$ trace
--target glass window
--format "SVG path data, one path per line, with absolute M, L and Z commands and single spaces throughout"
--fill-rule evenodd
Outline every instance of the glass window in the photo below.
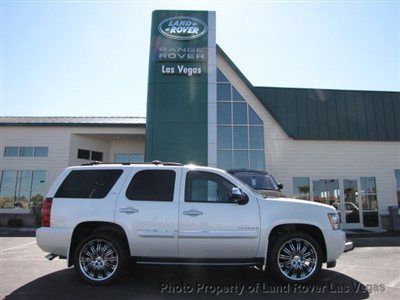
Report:
M 232 149 L 232 127 L 230 126 L 218 126 L 217 129 L 217 143 L 218 149 Z
M 70 172 L 61 185 L 57 191 L 55 195 L 56 198 L 93 198 L 98 199 L 106 197 L 109 192 L 112 188 L 122 173 L 122 170 L 115 170 L 109 169 L 107 170 L 74 170 Z
M 324 179 L 320 180 L 313 181 L 313 199 L 314 201 L 334 206 L 336 209 L 340 209 L 340 196 L 339 181 L 336 179 Z
M 263 125 L 263 123 L 262 121 L 253 109 L 249 106 L 249 124 L 254 125 Z
M 30 189 L 31 185 L 32 177 L 32 171 L 19 171 L 18 173 L 17 186 L 17 190 L 24 189 Z
M 90 152 L 89 150 L 79 149 L 78 148 L 77 158 L 82 159 L 84 159 L 89 160 L 90 158 Z
M 42 192 L 45 188 L 46 176 L 46 171 L 33 171 L 32 178 L 32 189 L 37 190 L 42 190 Z
M 237 172 L 234 172 L 233 175 L 240 179 L 243 182 L 250 186 L 254 189 L 259 190 L 278 190 L 278 187 L 275 181 L 272 177 L 272 176 L 267 173 L 263 172 L 262 172 L 241 171 Z
M 250 168 L 256 170 L 264 170 L 265 166 L 264 159 L 264 151 L 262 150 L 250 150 Z
M 254 127 L 250 126 L 252 127 L 249 127 L 249 135 L 250 133 L 249 139 L 250 145 L 250 149 L 263 149 L 264 147 L 263 129 L 264 128 L 260 126 Z
M 217 70 L 217 82 L 227 82 L 225 83 L 229 82 L 228 80 L 222 73 L 218 68 Z
M 127 189 L 126 193 L 126 197 L 131 200 L 158 201 L 173 201 L 174 190 L 175 180 L 175 171 L 171 170 L 144 170 L 136 173 L 132 179 Z
M 217 155 L 217 164 L 218 168 L 225 169 L 225 170 L 234 168 L 233 167 L 232 160 L 232 151 L 230 150 L 218 150 Z
M 48 155 L 48 147 L 35 147 L 34 156 L 37 157 L 47 157 Z
M 32 157 L 33 155 L 33 147 L 20 147 L 19 156 L 24 157 Z
M 13 171 L 6 170 L 2 171 L 2 175 L 0 189 L 0 208 L 13 208 L 14 206 L 14 202 L 16 186 L 17 176 L 17 171 Z
M 376 186 L 375 177 L 362 177 L 360 178 L 361 182 L 361 192 L 366 193 L 376 193 Z
M 3 190 L 15 190 L 16 186 L 17 176 L 17 171 L 9 170 L 4 170 L 2 173 L 2 177 L 0 189 Z
M 14 206 L 15 190 L 1 190 L 0 193 L 0 208 L 13 208 Z
M 144 161 L 144 154 L 136 154 L 134 153 L 129 155 L 129 161 L 135 163 L 145 162 Z
M 233 124 L 246 124 L 248 123 L 247 118 L 247 104 L 245 103 L 233 103 Z
M 232 97 L 233 101 L 240 101 L 244 102 L 245 101 L 238 91 L 232 86 Z
M 0 208 L 24 208 L 37 207 L 33 205 L 39 205 L 43 199 L 43 196 L 45 192 L 45 183 L 46 171 L 38 171 L 22 170 L 20 171 L 3 171 L 2 173 L 0 197 Z M 36 198 L 32 200 L 35 195 Z M 37 202 L 32 202 L 34 200 Z
M 234 153 L 234 168 L 238 169 L 247 168 L 249 167 L 248 155 L 248 151 L 244 150 L 234 150 L 233 155 Z
M 228 202 L 231 195 L 232 189 L 234 186 L 233 184 L 224 178 L 218 175 L 207 172 L 191 171 L 186 174 L 185 193 L 185 202 L 217 202 L 224 203 Z
M 395 170 L 396 185 L 397 197 L 398 206 L 400 207 L 400 170 Z
M 129 154 L 116 153 L 115 155 L 114 153 L 114 162 L 119 163 L 129 163 Z
M 101 161 L 99 162 L 103 161 L 103 153 L 101 152 L 95 151 L 91 151 L 91 160 L 94 161 Z
M 19 208 L 23 208 L 28 209 L 29 207 L 29 201 L 31 197 L 31 193 L 30 189 L 21 189 L 20 191 L 19 189 L 16 195 L 16 199 L 14 205 L 14 207 Z
M 231 86 L 230 84 L 220 83 L 218 84 L 217 85 L 217 100 L 231 100 Z
M 232 122 L 231 114 L 232 116 L 231 107 L 231 103 L 227 103 L 223 102 L 221 103 L 217 103 L 217 123 L 220 124 L 225 124 L 230 125 Z
M 217 145 L 218 152 L 217 155 L 217 166 L 224 169 L 228 169 L 239 166 L 261 170 L 265 168 L 264 138 L 263 127 L 263 122 L 255 112 L 246 102 L 240 94 L 228 81 L 221 73 L 218 82 L 224 82 L 217 85 Z M 227 151 L 231 149 L 234 151 Z
M 18 156 L 19 151 L 19 147 L 5 147 L 4 150 L 4 156 L 7 157 L 14 157 Z
M 310 200 L 310 182 L 308 177 L 294 177 L 293 180 L 293 197 L 297 199 Z
M 248 134 L 247 127 L 245 126 L 234 126 L 233 129 L 233 135 L 234 149 L 248 149 Z

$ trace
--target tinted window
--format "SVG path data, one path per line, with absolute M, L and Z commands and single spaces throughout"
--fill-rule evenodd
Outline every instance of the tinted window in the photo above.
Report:
M 175 180 L 175 172 L 171 170 L 144 170 L 136 173 L 132 179 L 127 189 L 126 193 L 126 197 L 131 200 L 159 201 L 173 201 L 174 188 Z
M 260 173 L 252 172 L 241 172 L 233 174 L 235 175 L 235 176 L 248 185 L 257 190 L 278 190 L 278 188 L 273 178 L 269 175 Z
M 98 199 L 106 197 L 109 192 L 122 173 L 122 170 L 74 170 L 69 173 L 56 193 L 54 197 L 65 198 L 94 198 Z
M 103 161 L 103 154 L 102 152 L 92 151 L 91 154 L 91 160 L 96 161 Z
M 89 150 L 79 149 L 78 148 L 78 152 L 77 157 L 80 159 L 88 159 L 86 160 L 90 159 L 90 152 Z
M 234 186 L 231 182 L 220 176 L 213 173 L 205 172 L 200 172 L 192 171 L 187 173 L 186 177 L 185 192 L 185 201 L 190 202 L 228 202 L 231 195 L 232 189 Z

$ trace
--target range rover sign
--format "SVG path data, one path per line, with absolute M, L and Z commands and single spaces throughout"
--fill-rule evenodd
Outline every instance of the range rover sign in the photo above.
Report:
M 164 20 L 159 24 L 158 29 L 161 34 L 166 37 L 171 39 L 180 40 L 191 40 L 196 39 L 201 37 L 207 33 L 207 25 L 202 20 L 192 17 L 182 16 L 177 17 L 172 17 Z

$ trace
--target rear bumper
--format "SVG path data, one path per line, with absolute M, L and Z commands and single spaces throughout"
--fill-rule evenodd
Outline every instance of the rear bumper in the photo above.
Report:
M 36 240 L 37 244 L 43 251 L 60 256 L 68 257 L 69 247 L 72 233 L 72 229 L 46 227 L 42 227 L 36 230 Z
M 346 241 L 345 245 L 344 252 L 348 252 L 353 250 L 354 249 L 354 245 L 352 241 Z

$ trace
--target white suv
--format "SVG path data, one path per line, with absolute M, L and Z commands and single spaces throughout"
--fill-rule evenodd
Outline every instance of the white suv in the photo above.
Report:
M 333 267 L 337 258 L 346 250 L 352 249 L 352 242 L 346 243 L 345 233 L 339 229 L 339 218 L 335 209 L 331 206 L 308 201 L 273 198 L 264 198 L 249 186 L 223 170 L 207 167 L 155 162 L 146 164 L 107 164 L 72 167 L 65 169 L 52 185 L 44 202 L 42 212 L 42 227 L 36 231 L 37 243 L 42 250 L 51 253 L 46 257 L 51 260 L 55 257 L 66 258 L 69 266 L 74 265 L 77 273 L 86 281 L 93 284 L 105 284 L 117 278 L 126 266 L 128 258 L 133 258 L 138 264 L 154 263 L 220 265 L 258 265 L 288 282 L 305 282 L 317 277 L 324 262 L 329 267 Z

